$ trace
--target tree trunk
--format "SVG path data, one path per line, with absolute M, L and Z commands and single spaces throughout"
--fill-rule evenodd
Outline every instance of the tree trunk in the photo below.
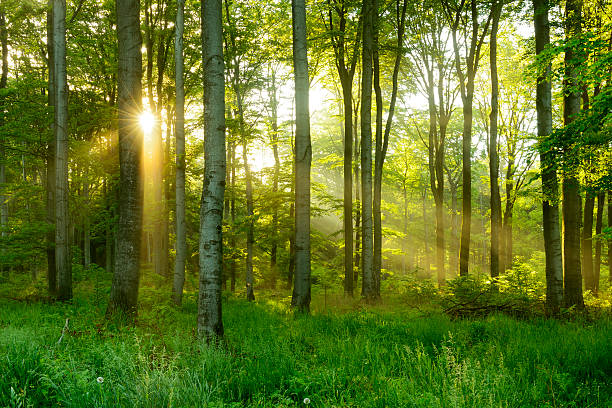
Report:
M 548 310 L 555 315 L 559 312 L 563 298 L 563 276 L 562 253 L 559 220 L 559 207 L 558 203 L 559 195 L 556 168 L 554 164 L 555 159 L 551 151 L 542 149 L 540 155 L 543 196 L 543 228 L 546 264 L 546 301 Z M 548 138 L 552 132 L 552 103 L 551 84 L 549 77 L 551 68 L 549 64 L 538 77 L 536 93 L 536 104 L 538 131 L 538 135 L 541 140 Z M 538 57 L 550 43 L 549 7 L 547 0 L 533 0 L 536 53 Z
M 55 262 L 55 210 L 56 168 L 55 158 L 56 152 L 55 123 L 52 127 L 53 130 L 47 146 L 46 200 L 46 220 L 51 228 L 47 235 L 47 259 L 48 273 L 47 277 L 48 289 L 50 296 L 54 297 L 57 293 L 57 274 Z M 55 103 L 55 66 L 53 32 L 53 0 L 48 0 L 47 21 L 47 45 L 49 76 L 48 91 L 48 101 L 49 107 L 54 109 Z
M 608 249 L 608 263 L 609 279 L 609 283 L 612 284 L 612 238 L 607 239 Z M 608 220 L 608 228 L 612 228 L 612 190 L 608 190 L 608 204 L 607 208 Z
M 571 146 L 564 152 L 567 163 L 565 167 L 562 187 L 563 193 L 563 214 L 564 236 L 563 242 L 564 270 L 565 283 L 564 290 L 564 302 L 566 307 L 575 306 L 579 308 L 584 308 L 582 289 L 580 228 L 582 207 L 577 170 L 571 156 Z M 577 48 L 570 47 L 565 51 L 564 96 L 564 126 L 569 125 L 580 111 L 580 101 L 581 93 L 578 86 L 576 63 L 575 59 L 579 57 Z M 581 18 L 582 0 L 567 0 L 565 11 L 566 38 L 571 40 L 581 34 Z
M 142 40 L 140 30 L 140 0 L 117 0 L 118 69 L 119 125 L 120 186 L 119 191 L 119 220 L 116 238 L 116 261 L 111 290 L 111 295 L 107 313 L 120 311 L 127 315 L 136 315 L 137 306 L 140 266 L 143 190 L 141 165 L 143 148 L 143 132 L 137 125 L 142 108 L 142 59 L 141 50 Z
M 601 267 L 602 245 L 602 241 L 601 237 L 603 222 L 603 216 L 605 200 L 605 191 L 601 191 L 597 197 L 597 205 L 596 222 L 595 231 L 597 238 L 595 245 L 595 256 L 594 260 L 593 281 L 593 290 L 594 294 L 598 294 L 599 290 Z
M 202 57 L 204 72 L 204 139 L 205 163 L 203 187 L 200 214 L 200 232 L 199 255 L 200 277 L 198 307 L 198 335 L 209 341 L 223 336 L 221 285 L 223 265 L 222 228 L 226 165 L 225 148 L 225 88 L 223 46 L 222 0 L 202 0 L 201 7 L 202 39 Z
M 311 296 L 310 226 L 310 170 L 312 153 L 311 148 L 309 114 L 309 79 L 308 70 L 306 12 L 305 0 L 292 0 L 293 34 L 293 58 L 295 82 L 296 115 L 295 158 L 295 223 L 296 227 L 295 250 L 296 266 L 294 288 L 291 306 L 302 312 L 309 312 Z
M 595 197 L 589 194 L 588 194 L 585 200 L 584 208 L 582 236 L 581 240 L 582 254 L 582 269 L 584 280 L 584 288 L 594 293 L 595 289 L 593 271 L 593 257 L 592 234 L 594 217 Z
M 376 300 L 376 283 L 373 274 L 373 257 L 372 180 L 372 136 L 371 121 L 372 93 L 373 26 L 374 5 L 372 0 L 363 0 L 363 29 L 362 68 L 361 123 L 361 163 L 362 209 L 361 214 L 362 220 L 362 296 L 371 302 Z
M 491 82 L 491 103 L 489 140 L 490 144 L 489 149 L 489 157 L 490 183 L 491 195 L 490 199 L 491 211 L 491 245 L 490 252 L 491 256 L 490 267 L 490 275 L 494 282 L 500 273 L 502 225 L 501 202 L 500 192 L 498 179 L 499 175 L 498 136 L 498 118 L 499 104 L 498 100 L 499 92 L 499 85 L 497 63 L 497 37 L 499 21 L 503 4 L 502 0 L 495 0 L 492 6 L 492 24 L 490 36 L 490 60 Z
M 8 211 L 7 196 L 4 194 L 6 190 L 6 153 L 5 144 L 6 140 L 3 136 L 3 140 L 0 143 L 0 224 L 1 234 L 4 239 L 8 236 Z M 0 89 L 4 89 L 7 87 L 8 69 L 8 37 L 6 23 L 6 16 L 4 6 L 1 6 L 0 15 L 0 38 L 2 54 L 2 71 L 0 81 Z M 2 112 L 4 112 L 4 96 L 0 101 Z M 0 272 L 5 273 L 5 265 L 0 265 Z M 25 174 L 25 165 L 24 167 L 24 176 Z
M 344 237 L 344 270 L 345 274 L 344 285 L 344 290 L 345 294 L 352 297 L 354 293 L 353 251 L 353 199 L 352 195 L 353 183 L 353 144 L 352 103 L 352 85 L 353 77 L 348 78 L 341 75 L 341 80 L 343 95 L 344 119 L 344 157 L 343 161 L 344 189 L 343 215 Z
M 279 236 L 278 238 L 278 215 L 279 203 L 276 202 L 280 175 L 280 166 L 281 166 L 278 148 L 279 139 L 278 138 L 278 104 L 276 78 L 276 73 L 272 72 L 272 85 L 270 89 L 270 102 L 271 112 L 272 144 L 274 159 L 274 170 L 272 191 L 275 198 L 272 221 L 272 244 L 270 256 L 270 265 L 272 280 L 272 285 L 275 289 L 278 277 L 277 257 Z
M 91 262 L 91 242 L 90 219 L 90 204 L 89 181 L 89 173 L 86 168 L 85 174 L 85 178 L 83 188 L 83 195 L 84 201 L 86 208 L 83 215 L 84 219 L 83 226 L 83 243 L 84 265 L 87 270 L 90 266 Z
M 361 267 L 361 229 L 360 225 L 361 219 L 360 192 L 360 169 L 359 162 L 360 154 L 358 129 L 357 120 L 357 111 L 355 111 L 355 116 L 353 124 L 354 142 L 354 146 L 355 146 L 353 158 L 354 162 L 354 170 L 355 204 L 355 225 L 354 229 L 355 233 L 355 247 L 353 283 L 354 288 L 357 287 L 359 279 L 359 274 Z
M 246 297 L 248 301 L 255 301 L 254 290 L 253 261 L 254 231 L 254 216 L 253 199 L 252 178 L 248 160 L 247 141 L 243 139 L 242 149 L 243 151 L 243 159 L 245 170 L 246 198 L 247 222 L 246 242 L 247 244 L 246 257 Z M 242 111 L 240 114 L 242 119 Z
M 185 101 L 184 78 L 183 43 L 184 21 L 184 12 L 185 0 L 177 0 L 177 9 L 175 39 L 175 93 L 176 91 L 175 110 L 176 164 L 176 180 L 175 184 L 176 194 L 176 253 L 173 286 L 173 300 L 176 305 L 181 305 L 185 278 L 185 267 L 187 251 L 186 240 L 185 195 L 185 182 L 186 178 L 185 151 L 184 109 Z
M 56 267 L 58 280 L 58 300 L 70 300 L 72 296 L 72 285 L 71 262 L 69 251 L 69 242 L 68 231 L 69 225 L 68 212 L 68 98 L 66 60 L 66 0 L 54 0 L 53 7 L 53 34 L 55 74 L 55 112 L 54 116 L 55 122 L 56 154 L 56 191 L 55 195 L 56 211 L 56 223 L 55 246 Z
M 231 187 L 230 210 L 232 229 L 230 240 L 230 245 L 232 249 L 230 263 L 230 289 L 232 293 L 235 292 L 236 276 L 236 261 L 235 256 L 236 242 L 234 229 L 235 223 L 235 193 L 236 171 L 236 161 L 235 156 L 236 146 L 234 142 L 230 142 L 231 160 Z

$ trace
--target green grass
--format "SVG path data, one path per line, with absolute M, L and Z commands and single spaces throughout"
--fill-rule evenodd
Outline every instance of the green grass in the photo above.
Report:
M 451 320 L 438 312 L 411 310 L 396 298 L 391 306 L 367 309 L 358 302 L 344 302 L 344 312 L 324 312 L 322 295 L 316 295 L 313 316 L 294 316 L 286 309 L 287 294 L 270 294 L 254 305 L 228 295 L 224 302 L 225 345 L 216 349 L 196 341 L 194 332 L 196 315 L 195 295 L 187 294 L 184 307 L 178 311 L 165 300 L 166 289 L 156 289 L 142 288 L 140 316 L 135 326 L 125 327 L 104 320 L 104 295 L 74 290 L 79 295 L 72 304 L 53 304 L 32 298 L 28 301 L 0 299 L 0 406 L 19 407 L 245 407 L 302 407 L 307 397 L 312 407 L 612 407 L 612 321 L 606 316 L 594 321 L 517 320 L 497 314 L 481 320 Z M 70 329 L 60 344 L 56 344 L 66 318 L 70 318 Z M 329 307 L 340 308 L 338 298 L 327 298 Z M 104 377 L 104 383 L 98 384 L 96 377 Z

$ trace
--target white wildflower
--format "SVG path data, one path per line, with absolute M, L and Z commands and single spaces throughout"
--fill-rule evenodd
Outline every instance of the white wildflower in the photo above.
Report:
M 306 405 L 310 404 L 310 402 L 311 402 L 309 398 L 305 397 L 307 398 L 304 398 L 303 403 Z
M 96 381 L 100 384 L 102 384 L 104 382 L 104 378 L 102 377 L 97 377 Z

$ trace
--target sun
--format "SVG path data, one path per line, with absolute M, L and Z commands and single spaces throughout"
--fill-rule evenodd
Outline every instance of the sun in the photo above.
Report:
M 140 114 L 139 118 L 139 122 L 140 126 L 144 133 L 145 137 L 150 135 L 153 129 L 155 122 L 155 118 L 154 116 L 151 112 L 145 111 Z

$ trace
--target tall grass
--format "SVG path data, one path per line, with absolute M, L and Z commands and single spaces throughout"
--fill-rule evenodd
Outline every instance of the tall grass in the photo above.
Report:
M 103 305 L 96 302 L 93 295 L 77 298 L 70 305 L 0 299 L 0 406 L 17 407 L 274 407 L 303 407 L 305 397 L 316 407 L 612 407 L 612 322 L 606 316 L 596 321 L 516 320 L 497 314 L 481 320 L 453 321 L 439 313 L 424 314 L 394 305 L 394 313 L 363 309 L 342 314 L 318 313 L 311 316 L 294 316 L 285 308 L 283 300 L 264 300 L 255 304 L 229 297 L 224 300 L 225 343 L 219 347 L 208 347 L 196 340 L 194 331 L 196 310 L 194 295 L 187 296 L 185 306 L 179 311 L 166 302 L 164 290 L 143 289 L 139 320 L 133 328 L 105 321 Z M 69 331 L 57 345 L 65 319 L 70 318 Z

